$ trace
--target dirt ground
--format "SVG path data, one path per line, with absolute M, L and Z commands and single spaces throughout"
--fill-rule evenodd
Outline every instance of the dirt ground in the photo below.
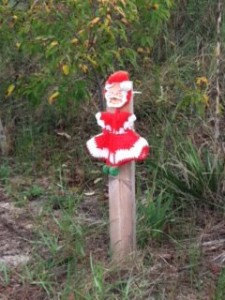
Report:
M 18 206 L 7 196 L 2 187 L 0 187 L 0 300 L 49 300 L 49 298 L 44 290 L 40 287 L 36 285 L 32 285 L 20 276 L 22 267 L 31 261 L 34 248 L 34 244 L 37 240 L 34 226 L 36 226 L 35 218 L 41 213 L 43 205 L 42 200 L 38 198 L 27 203 L 26 205 Z M 98 217 L 97 214 L 98 209 L 96 205 L 96 200 L 91 199 L 91 197 L 87 197 L 87 199 L 82 203 L 80 213 L 86 222 L 92 223 Z M 102 256 L 102 252 L 106 252 L 101 242 L 99 246 L 99 241 L 96 241 L 96 245 L 93 245 L 93 241 L 90 241 L 90 251 L 94 250 L 97 257 Z M 61 213 L 58 210 L 56 212 Z
M 34 218 L 41 206 L 40 200 L 31 201 L 28 205 L 21 207 L 17 207 L 5 194 L 3 188 L 0 188 L 0 300 L 49 300 L 44 291 L 39 286 L 33 285 L 21 279 L 20 274 L 20 268 L 31 260 L 35 239 L 34 226 Z M 176 249 L 164 246 L 159 249 L 159 245 L 151 248 L 152 256 L 155 260 L 155 264 L 153 265 L 149 274 L 153 278 L 165 276 L 165 283 L 171 281 L 176 277 L 177 285 L 176 289 L 180 290 L 175 299 L 184 300 L 214 300 L 215 288 L 218 277 L 225 264 L 225 220 L 216 221 L 213 216 L 208 216 L 206 225 L 199 222 L 199 232 L 194 242 L 198 245 L 201 252 L 201 260 L 199 263 L 198 277 L 202 277 L 202 283 L 206 286 L 198 296 L 194 294 L 193 290 L 189 289 L 186 279 L 188 271 L 192 266 L 186 262 L 186 257 L 180 257 Z M 89 198 L 88 203 L 83 203 L 82 210 L 92 222 L 96 217 L 96 203 L 92 203 Z M 106 246 L 96 246 L 91 243 L 89 248 L 94 251 L 98 249 L 101 256 Z M 187 249 L 190 242 L 187 238 Z M 6 276 L 10 272 L 10 277 Z M 139 273 L 136 277 L 141 276 Z
M 16 207 L 5 194 L 3 190 L 0 187 L 0 300 L 44 300 L 45 296 L 42 290 L 35 286 L 31 286 L 21 282 L 20 276 L 20 267 L 25 264 L 31 259 L 32 243 L 34 239 L 32 217 L 33 208 L 31 207 L 29 212 L 27 209 Z M 7 274 L 12 275 L 9 280 Z

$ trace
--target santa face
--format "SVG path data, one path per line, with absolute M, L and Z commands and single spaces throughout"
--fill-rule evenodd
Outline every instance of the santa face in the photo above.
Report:
M 128 101 L 127 96 L 127 91 L 122 90 L 121 87 L 121 83 L 114 83 L 112 84 L 107 84 L 105 87 L 106 90 L 105 95 L 106 100 L 107 104 L 107 107 L 116 108 L 120 108 L 125 105 Z

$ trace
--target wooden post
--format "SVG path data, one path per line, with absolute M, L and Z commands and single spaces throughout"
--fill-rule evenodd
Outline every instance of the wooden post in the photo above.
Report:
M 135 164 L 136 163 L 132 162 L 120 167 L 119 175 L 115 177 L 109 175 L 109 208 L 110 230 L 110 240 L 112 256 L 112 260 L 115 262 L 120 262 L 129 256 L 135 251 L 136 247 L 136 215 L 135 192 Z M 131 99 L 129 105 L 126 105 L 122 110 L 133 112 L 133 99 Z M 111 108 L 110 111 L 114 111 Z
M 112 257 L 113 261 L 118 263 L 127 261 L 127 258 L 132 258 L 136 248 L 136 216 L 135 193 L 135 165 L 134 161 L 139 160 L 143 160 L 148 156 L 149 150 L 149 146 L 147 141 L 132 130 L 133 123 L 136 118 L 133 112 L 133 100 L 132 95 L 134 93 L 132 83 L 129 79 L 128 72 L 120 70 L 110 75 L 106 82 L 104 90 L 108 112 L 98 112 L 96 115 L 98 125 L 103 128 L 102 133 L 94 136 L 87 141 L 87 148 L 89 152 L 93 157 L 104 161 L 103 172 L 109 175 L 109 208 L 110 230 L 110 240 Z

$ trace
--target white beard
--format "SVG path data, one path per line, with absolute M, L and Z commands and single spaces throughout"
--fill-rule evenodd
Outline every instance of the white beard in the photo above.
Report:
M 127 102 L 128 101 L 127 96 L 127 91 L 122 91 L 121 94 L 122 92 L 122 97 L 115 97 L 108 91 L 106 91 L 105 95 L 107 106 L 107 107 L 116 108 L 120 108 L 124 106 Z M 111 100 L 113 99 L 120 99 L 121 101 L 117 103 L 112 103 Z

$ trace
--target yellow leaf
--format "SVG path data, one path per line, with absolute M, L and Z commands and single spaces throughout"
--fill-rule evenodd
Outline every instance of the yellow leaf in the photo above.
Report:
M 15 85 L 14 84 L 10 84 L 7 89 L 6 96 L 7 97 L 8 97 L 12 94 L 15 89 Z
M 92 56 L 88 55 L 86 56 L 89 62 L 95 67 L 99 66 L 98 65 L 96 61 L 92 58 L 90 57 Z
M 90 26 L 94 26 L 95 25 L 100 21 L 100 17 L 98 17 L 94 18 L 90 23 Z
M 196 79 L 196 83 L 198 86 L 207 85 L 209 84 L 207 83 L 209 83 L 207 78 L 204 76 L 202 77 L 197 77 Z
M 69 66 L 66 64 L 65 63 L 62 67 L 62 72 L 63 70 L 64 75 L 68 75 L 70 70 L 69 71 Z
M 104 21 L 104 24 L 107 28 L 109 25 L 109 20 L 106 18 Z
M 209 106 L 209 98 L 207 94 L 203 94 L 203 101 L 206 106 Z
M 153 10 L 158 10 L 159 8 L 159 4 L 153 4 L 152 6 Z
M 18 17 L 19 16 L 13 15 L 12 19 L 15 21 L 17 21 Z
M 76 38 L 73 38 L 71 41 L 71 43 L 75 45 L 76 44 L 80 41 Z
M 79 64 L 79 65 L 80 70 L 84 73 L 87 73 L 88 72 L 88 68 L 87 65 L 83 64 Z
M 138 54 L 139 53 L 143 53 L 144 51 L 144 49 L 140 47 L 137 49 Z
M 17 42 L 16 43 L 16 48 L 18 48 L 19 49 L 21 45 L 21 43 Z
M 49 46 L 49 50 L 50 49 L 58 45 L 59 44 L 58 41 L 52 41 Z
M 106 18 L 110 23 L 112 20 L 111 15 L 109 14 L 107 14 Z
M 47 13 L 51 12 L 50 11 L 50 9 L 48 5 L 44 2 L 44 6 Z
M 122 8 L 118 6 L 116 6 L 115 9 L 124 19 L 126 19 L 126 15 Z
M 126 18 L 122 18 L 121 21 L 123 23 L 126 25 L 128 25 L 129 24 Z
M 77 32 L 79 33 L 76 34 L 80 34 L 79 35 L 83 33 L 84 31 L 84 29 L 81 30 Z
M 60 93 L 57 91 L 55 92 L 48 97 L 48 102 L 49 104 L 53 104 L 56 100 Z

